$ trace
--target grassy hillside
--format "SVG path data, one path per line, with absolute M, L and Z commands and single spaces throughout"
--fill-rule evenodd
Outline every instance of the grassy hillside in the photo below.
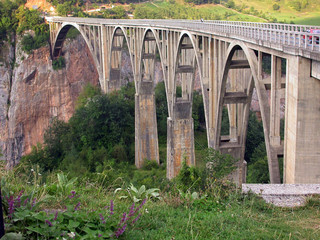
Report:
M 182 0 L 170 1 L 157 0 L 155 1 L 139 4 L 138 7 L 144 8 L 144 11 L 150 11 L 154 12 L 151 18 L 171 18 L 194 19 L 217 19 L 235 21 L 271 22 L 277 22 L 316 25 L 320 25 L 320 0 L 292 0 L 294 1 L 283 0 L 222 0 L 220 4 L 203 4 L 197 5 L 193 3 L 186 3 Z M 142 15 L 142 17 L 150 18 L 150 15 Z
M 252 7 L 258 11 L 262 11 L 267 15 L 271 15 L 276 18 L 280 21 L 284 21 L 288 22 L 292 21 L 297 24 L 301 24 L 320 25 L 320 0 L 234 0 L 236 5 L 243 5 L 241 4 L 247 5 L 249 9 Z M 279 7 L 279 10 L 274 10 L 273 7 L 276 3 Z M 300 10 L 298 9 L 300 5 Z

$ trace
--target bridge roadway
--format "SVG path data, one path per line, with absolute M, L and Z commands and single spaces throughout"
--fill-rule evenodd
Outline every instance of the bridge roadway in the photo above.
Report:
M 319 35 L 306 32 L 319 26 L 216 21 L 158 20 L 115 20 L 107 19 L 50 17 L 46 19 L 50 25 L 50 32 L 53 60 L 63 54 L 63 44 L 68 30 L 72 27 L 77 28 L 86 42 L 94 60 L 99 76 L 100 85 L 103 91 L 108 92 L 118 89 L 124 84 L 121 75 L 121 55 L 124 48 L 128 49 L 133 70 L 136 93 L 135 122 L 135 159 L 137 167 L 141 167 L 145 159 L 154 159 L 159 162 L 159 157 L 154 90 L 154 72 L 155 60 L 160 59 L 166 91 L 168 107 L 167 136 L 167 178 L 173 178 L 179 171 L 184 158 L 189 165 L 195 164 L 194 149 L 194 135 L 192 113 L 192 94 L 194 86 L 195 75 L 199 75 L 204 105 L 208 146 L 232 155 L 239 160 L 238 170 L 233 177 L 240 184 L 245 181 L 244 155 L 250 104 L 253 94 L 257 95 L 259 102 L 264 131 L 271 183 L 280 183 L 280 175 L 278 157 L 284 157 L 284 183 L 320 183 L 320 58 Z M 229 134 L 221 137 L 222 108 L 228 109 L 229 125 Z M 280 122 L 281 106 L 280 102 L 285 102 L 285 135 L 283 140 L 280 136 Z M 270 74 L 265 73 L 261 63 L 269 61 L 270 67 Z M 183 90 L 179 96 L 176 90 L 179 85 Z

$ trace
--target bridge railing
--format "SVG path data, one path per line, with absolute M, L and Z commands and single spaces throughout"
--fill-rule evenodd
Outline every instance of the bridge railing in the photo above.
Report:
M 284 46 L 292 47 L 297 50 L 302 49 L 306 49 L 310 51 L 320 52 L 320 46 L 319 42 L 320 34 L 313 34 L 307 31 L 313 29 L 320 29 L 319 26 L 296 25 L 290 24 L 266 23 L 226 21 L 208 20 L 203 22 L 199 20 L 168 20 L 136 19 L 132 20 L 114 19 L 77 18 L 70 18 L 55 17 L 46 19 L 49 21 L 60 22 L 75 22 L 79 24 L 109 25 L 146 26 L 164 28 L 176 28 L 194 31 L 198 31 L 205 34 L 212 34 L 239 39 L 261 45 L 269 45 L 276 49 L 280 49 Z

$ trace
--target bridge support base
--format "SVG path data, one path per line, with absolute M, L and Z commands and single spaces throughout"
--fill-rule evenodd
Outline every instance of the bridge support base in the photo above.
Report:
M 171 179 L 177 176 L 181 168 L 183 161 L 186 161 L 187 165 L 195 165 L 194 146 L 194 124 L 192 118 L 186 119 L 182 119 L 174 120 L 168 117 L 167 124 L 167 178 Z
M 318 79 L 311 77 L 311 60 L 301 57 L 293 57 L 288 60 L 287 71 L 288 75 L 287 80 L 286 105 L 286 119 L 285 142 L 284 183 L 290 184 L 291 183 L 297 184 L 320 183 L 320 113 L 320 82 Z
M 135 163 L 137 168 L 141 168 L 143 165 L 145 159 L 151 160 L 155 160 L 159 164 L 158 133 L 157 132 L 156 110 L 155 101 L 155 95 L 152 93 L 153 89 L 153 82 L 141 82 L 140 93 L 135 95 Z

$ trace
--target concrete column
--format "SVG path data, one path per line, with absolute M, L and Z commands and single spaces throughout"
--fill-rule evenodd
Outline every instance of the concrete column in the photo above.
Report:
M 218 70 L 219 63 L 219 59 L 218 50 L 219 42 L 216 38 L 211 41 L 210 50 L 210 62 L 209 60 L 210 69 L 209 90 L 210 88 L 209 97 L 209 125 L 209 138 L 208 143 L 209 147 L 213 148 L 215 145 L 215 141 L 216 137 L 215 134 L 216 130 L 215 129 L 217 106 L 218 87 L 219 75 L 219 68 Z
M 272 55 L 272 59 L 271 64 L 272 64 L 271 71 L 271 83 L 270 116 L 270 144 L 273 146 L 280 146 L 281 139 L 280 138 L 280 102 L 281 80 L 281 58 L 280 58 L 276 56 Z
M 151 160 L 155 160 L 159 165 L 159 155 L 158 142 L 157 127 L 156 114 L 155 97 L 153 89 L 153 82 L 151 81 L 149 82 L 140 82 L 140 91 L 135 97 L 135 163 L 137 168 L 141 168 L 143 165 L 145 159 Z
M 284 182 L 288 184 L 292 183 L 299 184 L 306 184 L 310 183 L 315 184 L 320 184 L 320 93 L 320 82 L 318 79 L 311 77 L 311 60 L 301 57 L 290 57 L 287 62 L 286 97 L 286 115 L 285 119 L 286 123 L 285 134 L 285 177 Z
M 173 109 L 173 118 L 168 118 L 167 123 L 167 178 L 171 179 L 177 176 L 181 168 L 182 162 L 185 161 L 189 165 L 195 165 L 194 144 L 194 125 L 193 120 L 191 116 L 192 104 L 191 102 L 182 101 L 180 102 L 176 102 Z
M 110 45 L 109 47 L 110 39 L 108 39 L 108 27 L 102 25 L 101 28 L 101 43 L 102 71 L 102 75 L 100 81 L 100 85 L 102 89 L 103 92 L 106 93 L 108 92 L 107 80 L 109 76 L 109 63 L 108 65 L 109 57 L 109 53 Z

